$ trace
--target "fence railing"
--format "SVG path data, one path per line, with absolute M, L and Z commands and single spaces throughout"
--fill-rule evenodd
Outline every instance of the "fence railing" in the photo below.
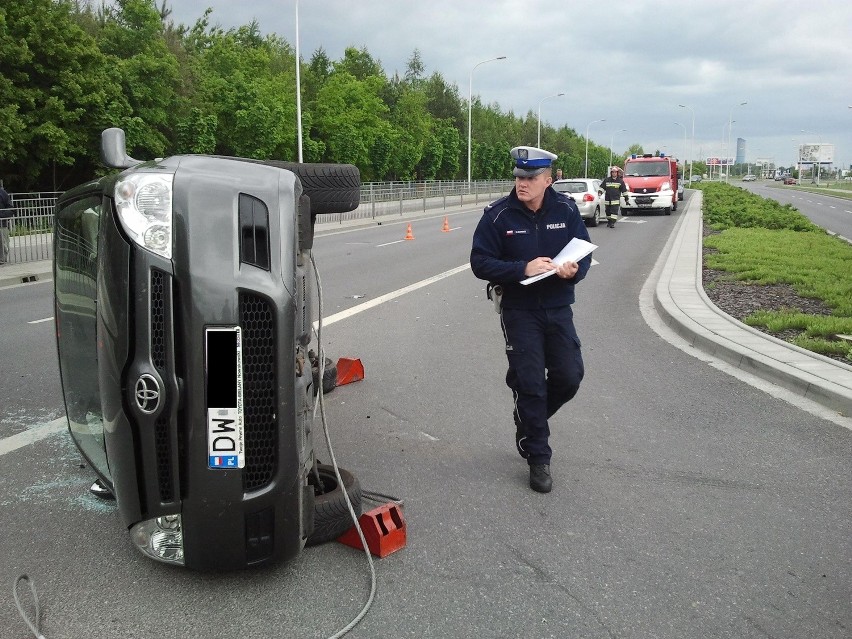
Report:
M 323 215 L 321 219 L 322 223 L 340 223 L 353 220 L 378 218 L 393 215 L 403 216 L 421 211 L 483 205 L 509 192 L 513 185 L 513 181 L 503 180 L 470 182 L 464 181 L 391 182 L 367 183 L 361 185 L 360 203 L 357 209 L 346 213 Z M 19 263 L 52 259 L 53 243 L 53 221 L 55 204 L 61 193 L 55 192 L 10 194 L 16 214 L 2 223 L 9 231 L 10 240 L 9 263 Z

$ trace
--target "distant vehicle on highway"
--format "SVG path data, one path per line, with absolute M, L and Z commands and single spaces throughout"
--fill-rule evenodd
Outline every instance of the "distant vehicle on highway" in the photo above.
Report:
M 743 177 L 742 181 L 746 182 L 749 181 L 756 181 L 756 176 L 752 174 L 748 174 Z
M 597 226 L 599 221 L 606 218 L 598 192 L 601 181 L 596 179 L 581 178 L 563 179 L 555 181 L 552 186 L 558 192 L 564 193 L 569 196 L 576 202 L 582 218 L 587 225 L 593 227 Z
M 786 185 L 794 185 L 797 183 L 796 179 L 791 176 L 785 176 L 783 180 L 783 184 Z
M 697 174 L 692 176 L 691 176 L 690 180 L 692 181 L 690 182 L 701 182 L 702 180 L 702 176 Z

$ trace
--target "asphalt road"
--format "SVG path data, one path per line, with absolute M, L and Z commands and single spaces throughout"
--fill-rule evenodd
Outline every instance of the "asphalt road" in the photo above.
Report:
M 526 637 L 707 639 L 712 637 L 847 638 L 852 630 L 852 529 L 848 499 L 852 486 L 852 433 L 757 390 L 665 342 L 647 326 L 639 310 L 639 294 L 679 216 L 630 218 L 613 229 L 590 228 L 598 262 L 578 289 L 576 320 L 584 351 L 587 375 L 578 396 L 552 419 L 554 491 L 546 496 L 529 491 L 525 463 L 515 452 L 499 320 L 467 264 L 471 235 L 480 211 L 450 215 L 451 232 L 441 232 L 443 215 L 413 222 L 414 241 L 404 241 L 405 222 L 319 235 L 314 248 L 323 286 L 324 342 L 328 357 L 360 357 L 367 373 L 363 381 L 337 388 L 325 398 L 328 426 L 339 463 L 356 473 L 363 487 L 403 498 L 408 537 L 406 548 L 376 562 L 378 591 L 370 612 L 348 637 Z M 170 569 L 143 558 L 132 548 L 113 507 L 87 494 L 91 476 L 64 432 L 4 454 L 0 463 L 0 585 L 0 627 L 12 639 L 28 636 L 12 602 L 11 583 L 18 574 L 29 573 L 39 590 L 47 639 L 184 636 L 328 637 L 347 624 L 360 610 L 369 593 L 369 570 L 363 554 L 335 542 L 306 550 L 295 561 L 266 570 L 220 575 Z M 33 308 L 9 321 L 8 309 L 24 302 L 0 289 L 4 320 L 1 354 L 33 355 L 24 370 L 49 389 L 29 404 L 54 415 L 58 390 L 51 328 L 24 323 L 50 310 L 49 285 L 24 289 Z M 2 406 L 2 438 L 39 420 L 12 418 Z M 329 459 L 318 432 L 314 438 L 321 461 Z

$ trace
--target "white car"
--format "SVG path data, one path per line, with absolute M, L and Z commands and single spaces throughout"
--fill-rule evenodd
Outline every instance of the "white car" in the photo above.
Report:
M 584 222 L 589 226 L 597 226 L 599 221 L 606 219 L 604 203 L 598 194 L 601 181 L 596 179 L 583 178 L 556 180 L 552 186 L 558 192 L 564 193 L 573 199 L 577 205 Z
M 750 181 L 756 181 L 756 176 L 752 174 L 746 174 L 741 180 L 745 182 Z

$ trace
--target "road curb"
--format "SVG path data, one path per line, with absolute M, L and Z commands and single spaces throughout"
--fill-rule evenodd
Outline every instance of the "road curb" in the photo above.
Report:
M 737 368 L 754 375 L 845 416 L 852 416 L 852 367 L 757 331 L 723 312 L 705 295 L 702 282 L 702 194 L 698 190 L 683 213 L 684 218 L 662 270 L 655 290 L 654 304 L 664 323 L 692 346 Z

